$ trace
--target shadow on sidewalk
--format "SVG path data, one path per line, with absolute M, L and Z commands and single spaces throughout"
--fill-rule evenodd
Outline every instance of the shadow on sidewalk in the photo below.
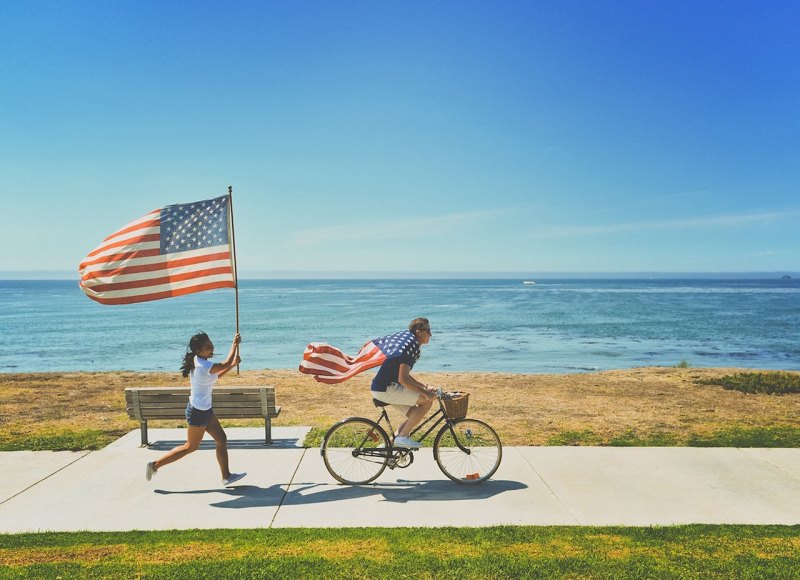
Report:
M 312 483 L 293 483 L 286 492 L 287 484 L 275 484 L 266 488 L 244 485 L 232 488 L 176 491 L 156 489 L 154 493 L 165 495 L 187 495 L 222 494 L 230 496 L 230 499 L 209 504 L 214 507 L 236 509 L 262 507 L 273 507 L 281 505 L 305 505 L 363 498 L 379 495 L 384 497 L 382 501 L 398 503 L 409 503 L 431 501 L 480 500 L 489 498 L 508 491 L 527 489 L 527 485 L 520 482 L 504 480 L 490 480 L 480 485 L 460 485 L 448 480 L 409 481 L 401 480 L 396 483 L 361 486 L 353 486 Z M 308 491 L 321 487 L 319 491 Z
M 273 438 L 272 444 L 267 445 L 262 437 L 261 439 L 228 439 L 227 444 L 228 449 L 285 449 L 289 448 L 294 449 L 303 449 L 303 448 L 298 438 L 287 438 L 283 439 Z M 167 440 L 151 442 L 147 449 L 166 452 L 186 443 L 185 439 L 181 440 Z M 199 450 L 211 450 L 215 449 L 215 442 L 210 439 L 204 439 L 199 446 Z

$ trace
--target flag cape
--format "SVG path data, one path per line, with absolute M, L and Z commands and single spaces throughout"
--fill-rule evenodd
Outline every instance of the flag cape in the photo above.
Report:
M 161 299 L 219 288 L 236 286 L 229 239 L 230 200 L 227 195 L 217 198 L 185 204 L 170 205 L 153 211 L 113 232 L 79 264 L 80 288 L 93 300 L 107 305 L 127 304 Z
M 415 362 L 420 357 L 420 346 L 414 334 L 409 331 L 402 331 L 367 342 L 354 357 L 349 356 L 339 349 L 328 344 L 318 342 L 310 343 L 306 348 L 298 370 L 302 373 L 313 375 L 317 381 L 329 384 L 342 382 L 362 372 L 380 365 L 388 360 L 403 356 L 411 356 Z

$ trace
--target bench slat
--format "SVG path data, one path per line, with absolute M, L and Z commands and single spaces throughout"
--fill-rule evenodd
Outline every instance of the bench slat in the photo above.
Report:
M 148 405 L 152 406 L 165 405 L 173 405 L 177 406 L 181 404 L 185 406 L 189 401 L 189 397 L 175 397 L 167 399 L 153 399 L 140 397 L 139 400 L 140 405 Z M 212 400 L 215 407 L 220 404 L 230 405 L 261 406 L 262 403 L 260 399 L 241 399 L 229 397 L 220 397 L 222 398 L 213 397 Z M 267 402 L 269 403 L 269 398 Z
M 182 413 L 186 412 L 186 403 L 185 401 L 178 405 L 155 405 L 146 403 L 136 407 L 132 405 L 126 405 L 125 410 L 129 413 L 133 413 L 137 409 L 141 410 L 142 414 L 145 415 L 156 409 L 168 409 L 177 413 Z M 253 413 L 260 413 L 263 408 L 261 405 L 252 405 L 254 404 L 241 405 L 232 403 L 218 404 L 214 403 L 214 413 L 219 413 L 226 409 L 245 409 Z M 269 405 L 266 412 L 270 413 L 275 410 L 276 405 Z
M 127 388 L 125 392 L 126 398 L 126 411 L 130 417 L 145 421 L 149 418 L 183 418 L 190 391 L 190 387 L 143 387 L 141 388 Z M 213 390 L 212 395 L 213 406 L 217 416 L 257 418 L 263 417 L 264 405 L 268 417 L 275 417 L 281 410 L 275 404 L 274 386 L 264 387 L 218 387 Z
M 138 419 L 141 424 L 142 446 L 149 445 L 147 434 L 147 422 L 151 419 L 156 420 L 183 419 L 190 394 L 190 387 L 134 387 L 125 389 L 126 411 L 130 417 Z M 230 419 L 241 418 L 263 418 L 265 422 L 265 438 L 267 444 L 271 444 L 271 419 L 280 415 L 281 407 L 275 405 L 275 390 L 272 385 L 262 387 L 217 387 L 212 390 L 212 404 L 217 416 Z
M 126 400 L 131 400 L 135 391 L 140 397 L 159 396 L 175 397 L 188 396 L 190 392 L 190 387 L 176 387 L 170 388 L 156 387 L 148 387 L 134 388 L 130 387 L 125 389 Z M 264 389 L 268 396 L 274 396 L 274 387 L 260 387 L 238 388 L 214 387 L 213 392 L 214 396 L 259 396 Z
M 214 409 L 226 407 L 236 407 L 262 409 L 261 401 L 238 401 L 224 400 L 220 401 L 214 400 L 213 405 Z M 140 407 L 143 409 L 156 408 L 180 408 L 185 409 L 187 405 L 188 401 L 182 399 L 179 401 L 167 401 L 163 402 L 151 401 L 146 401 L 140 402 Z
M 150 419 L 157 419 L 162 418 L 169 419 L 173 418 L 178 419 L 184 418 L 185 414 L 183 409 L 179 410 L 175 409 L 152 409 L 143 414 L 145 420 Z M 261 411 L 253 412 L 252 410 L 232 409 L 222 409 L 218 411 L 215 409 L 215 415 L 219 417 L 229 417 L 234 415 L 246 418 L 262 418 Z M 268 410 L 268 416 L 274 418 L 279 415 L 281 407 L 275 407 Z M 134 417 L 129 410 L 129 416 Z

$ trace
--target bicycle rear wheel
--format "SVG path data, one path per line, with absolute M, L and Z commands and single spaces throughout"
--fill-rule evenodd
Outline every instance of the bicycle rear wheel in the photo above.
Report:
M 323 440 L 321 452 L 326 468 L 335 479 L 342 483 L 352 485 L 364 485 L 374 480 L 384 471 L 389 459 L 389 438 L 383 428 L 373 421 L 363 418 L 354 417 L 341 421 L 330 428 Z
M 441 471 L 451 480 L 465 484 L 478 484 L 490 478 L 499 467 L 502 457 L 502 446 L 498 435 L 487 423 L 473 419 L 460 419 L 453 422 L 452 429 L 446 424 L 438 433 L 433 444 L 433 455 Z

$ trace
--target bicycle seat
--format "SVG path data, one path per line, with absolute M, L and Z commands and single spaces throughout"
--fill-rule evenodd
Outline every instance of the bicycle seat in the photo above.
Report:
M 374 406 L 379 407 L 384 407 L 390 405 L 390 404 L 373 398 L 373 402 Z

